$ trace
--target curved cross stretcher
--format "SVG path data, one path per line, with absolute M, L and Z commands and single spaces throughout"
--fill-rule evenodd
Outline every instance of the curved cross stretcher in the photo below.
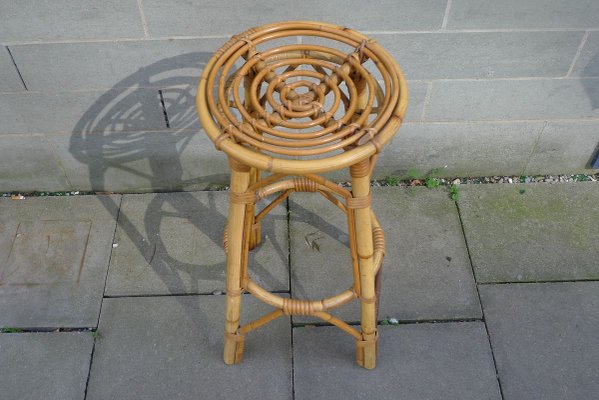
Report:
M 217 148 L 227 154 L 231 171 L 230 209 L 224 240 L 227 257 L 227 294 L 224 360 L 229 364 L 240 362 L 243 352 L 244 337 L 247 333 L 283 315 L 308 315 L 320 318 L 342 329 L 356 339 L 358 364 L 370 370 L 376 363 L 378 286 L 375 282 L 379 276 L 384 252 L 383 230 L 371 209 L 370 180 L 377 155 L 399 129 L 407 106 L 407 86 L 400 69 L 391 56 L 373 40 L 348 28 L 324 23 L 298 21 L 266 25 L 234 36 L 217 51 L 206 67 L 200 79 L 197 97 L 198 114 L 206 132 Z M 347 215 L 354 282 L 353 286 L 329 298 L 313 301 L 279 297 L 260 287 L 248 275 L 248 252 L 260 242 L 260 221 L 277 205 L 296 191 L 320 193 Z M 275 311 L 241 327 L 239 307 L 244 290 L 274 307 Z M 361 331 L 358 330 L 327 312 L 357 298 L 361 305 Z M 352 187 L 350 191 L 324 178 L 320 174 L 348 167 L 352 178 Z M 289 43 L 290 38 L 311 38 L 318 43 L 268 45 L 281 39 Z M 277 197 L 257 214 L 254 209 L 257 202 L 278 193 Z M 350 48 L 350 52 L 343 52 L 340 47 Z

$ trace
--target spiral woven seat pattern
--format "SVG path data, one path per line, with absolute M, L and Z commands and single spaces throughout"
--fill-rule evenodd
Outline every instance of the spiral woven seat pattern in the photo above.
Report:
M 286 22 L 251 29 L 234 36 L 217 51 L 202 74 L 197 99 L 200 119 L 207 133 L 218 149 L 248 165 L 277 172 L 299 172 L 306 169 L 312 172 L 322 172 L 348 166 L 376 153 L 388 142 L 399 128 L 407 105 L 407 90 L 405 80 L 395 61 L 376 41 L 345 27 L 313 22 Z M 299 42 L 298 38 L 318 38 L 318 43 L 301 43 L 270 46 L 285 39 L 287 43 Z M 315 164 L 316 159 L 334 159 L 334 162 Z M 339 47 L 350 48 L 349 52 L 342 52 Z

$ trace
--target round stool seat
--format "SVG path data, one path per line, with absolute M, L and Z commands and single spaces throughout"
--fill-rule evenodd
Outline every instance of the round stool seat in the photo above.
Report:
M 250 29 L 232 38 L 220 48 L 206 66 L 199 83 L 197 102 L 199 117 L 206 132 L 219 150 L 241 163 L 265 171 L 288 174 L 323 173 L 353 165 L 379 152 L 398 130 L 406 110 L 408 97 L 406 82 L 398 65 L 385 49 L 364 35 L 344 27 L 316 22 L 299 21 L 272 24 Z M 317 38 L 318 44 L 292 44 L 306 37 Z M 349 53 L 339 50 L 343 46 L 352 48 Z M 289 44 L 271 46 L 282 41 Z
M 368 370 L 375 367 L 378 336 L 377 317 L 380 295 L 380 275 L 385 245 L 383 228 L 371 208 L 370 182 L 377 154 L 399 129 L 407 106 L 408 95 L 405 79 L 393 58 L 374 41 L 359 33 L 340 26 L 314 22 L 299 21 L 273 24 L 251 29 L 233 37 L 219 49 L 208 63 L 200 79 L 197 96 L 198 113 L 203 127 L 217 148 L 227 154 L 231 171 L 229 214 L 223 240 L 224 249 L 227 256 L 224 361 L 228 364 L 241 362 L 246 334 L 282 316 L 299 315 L 316 317 L 339 328 L 354 337 L 356 344 L 356 362 Z M 261 221 L 269 212 L 295 192 L 314 192 L 321 195 L 347 215 L 353 286 L 334 295 L 320 299 L 299 299 L 270 293 L 253 280 L 248 271 L 249 252 L 261 242 Z M 241 326 L 240 307 L 242 293 L 249 293 L 276 310 Z M 354 300 L 360 301 L 360 330 L 333 315 L 330 311 Z M 348 167 L 351 177 L 351 192 L 319 174 Z M 275 194 L 279 195 L 258 211 L 257 203 Z

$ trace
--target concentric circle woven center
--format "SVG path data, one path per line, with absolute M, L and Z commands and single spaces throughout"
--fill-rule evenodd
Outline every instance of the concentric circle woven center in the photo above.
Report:
M 207 87 L 215 90 L 206 96 L 210 112 L 222 132 L 216 143 L 218 147 L 220 141 L 230 139 L 239 144 L 279 157 L 324 156 L 353 148 L 374 140 L 392 118 L 397 117 L 401 77 L 390 56 L 375 42 L 352 30 L 297 23 L 288 25 L 284 28 L 251 29 L 230 39 L 214 56 L 217 60 L 209 74 Z M 269 47 L 273 41 L 283 39 L 292 43 L 303 37 L 318 38 L 318 44 L 288 44 Z M 349 52 L 340 51 L 339 47 L 350 48 Z

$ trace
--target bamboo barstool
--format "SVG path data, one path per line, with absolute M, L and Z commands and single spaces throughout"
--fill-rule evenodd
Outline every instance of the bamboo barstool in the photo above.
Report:
M 206 66 L 200 79 L 197 97 L 198 114 L 204 129 L 217 148 L 227 154 L 231 171 L 229 215 L 224 237 L 224 248 L 227 256 L 226 277 L 226 310 L 224 360 L 227 365 L 240 362 L 243 354 L 244 338 L 247 333 L 283 315 L 305 315 L 317 317 L 340 328 L 356 339 L 358 364 L 370 370 L 376 365 L 378 292 L 376 282 L 384 254 L 384 236 L 378 220 L 371 210 L 370 180 L 377 155 L 399 129 L 407 106 L 408 94 L 405 80 L 397 63 L 380 45 L 362 34 L 344 27 L 318 22 L 297 21 L 272 24 L 254 28 L 233 37 L 218 50 Z M 260 223 L 265 215 L 294 192 L 318 192 L 347 214 L 354 283 L 352 287 L 331 297 L 320 300 L 306 300 L 280 297 L 263 289 L 248 276 L 248 252 L 260 242 Z M 240 302 L 242 292 L 248 292 L 276 310 L 248 324 L 240 326 Z M 361 331 L 330 314 L 330 310 L 349 302 L 357 298 L 361 305 Z M 351 176 L 351 192 L 325 178 L 320 174 L 349 167 Z M 301 43 L 296 38 L 316 38 L 317 44 L 289 44 L 267 47 L 279 39 L 293 43 Z M 256 202 L 278 192 L 277 197 L 256 214 Z M 341 45 L 352 49 L 349 53 L 338 50 Z

